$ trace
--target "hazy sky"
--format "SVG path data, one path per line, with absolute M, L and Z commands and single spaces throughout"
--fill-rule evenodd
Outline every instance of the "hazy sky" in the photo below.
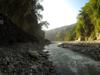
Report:
M 76 23 L 77 19 L 77 15 L 79 14 L 79 10 L 84 6 L 87 1 L 88 3 L 88 0 L 43 0 L 42 4 L 44 8 L 44 11 L 42 13 L 44 18 L 42 19 L 48 21 L 50 24 L 48 29 L 46 30 L 51 29 L 52 29 L 66 25 L 70 25 L 71 24 Z M 45 29 L 44 27 L 43 29 Z

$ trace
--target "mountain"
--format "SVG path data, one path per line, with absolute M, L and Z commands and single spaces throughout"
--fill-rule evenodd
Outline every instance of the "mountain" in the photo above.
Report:
M 61 35 L 63 38 L 65 34 L 72 29 L 75 25 L 76 24 L 72 24 L 72 25 L 65 26 L 54 29 L 46 31 L 45 32 L 45 38 L 51 41 L 56 41 L 57 40 L 57 36 L 60 35 Z

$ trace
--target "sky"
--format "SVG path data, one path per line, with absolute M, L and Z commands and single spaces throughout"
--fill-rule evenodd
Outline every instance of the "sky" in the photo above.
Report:
M 88 0 L 43 0 L 43 2 L 41 3 L 44 8 L 44 9 L 45 10 L 40 13 L 43 15 L 43 21 L 47 21 L 49 24 L 48 29 L 44 27 L 43 26 L 43 30 L 48 30 L 57 28 L 62 26 L 69 25 L 73 24 L 77 22 L 77 17 L 79 13 L 79 9 L 80 11 L 81 9 L 85 4 L 86 2 L 87 4 Z

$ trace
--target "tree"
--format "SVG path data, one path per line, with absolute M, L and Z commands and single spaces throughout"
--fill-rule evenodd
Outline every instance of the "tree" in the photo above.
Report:
M 0 0 L 0 13 L 1 13 L 7 16 L 12 22 L 25 31 L 32 35 L 33 35 L 38 38 L 44 38 L 44 33 L 41 29 L 42 26 L 38 23 L 38 21 L 41 17 L 42 19 L 42 15 L 38 14 L 40 13 L 38 12 L 43 10 L 43 8 L 40 4 L 39 0 Z
M 87 39 L 92 37 L 92 39 L 94 39 L 98 36 L 95 34 L 100 34 L 100 13 L 99 15 L 100 11 L 100 0 L 89 0 L 89 2 L 85 4 L 85 5 L 81 10 L 79 16 L 78 14 L 78 19 L 75 31 L 76 31 L 76 38 L 82 37 L 84 40 L 89 40 Z

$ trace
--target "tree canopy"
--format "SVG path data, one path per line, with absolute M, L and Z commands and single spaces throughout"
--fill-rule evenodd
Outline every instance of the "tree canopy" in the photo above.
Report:
M 42 16 L 43 15 L 39 14 L 39 11 L 43 11 L 43 8 L 40 4 L 40 0 L 0 0 L 0 13 L 6 16 L 16 25 L 24 30 L 24 31 L 28 32 L 28 33 L 33 35 L 37 37 L 38 38 L 44 38 L 44 33 L 41 29 L 42 25 L 38 23 L 40 22 L 37 21 L 41 20 Z
M 77 37 L 71 36 L 74 37 L 76 41 L 77 39 L 81 38 L 79 39 L 84 41 L 87 40 L 96 40 L 100 39 L 100 38 L 98 38 L 100 35 L 100 0 L 89 0 L 89 2 L 85 4 L 85 5 L 81 10 L 79 16 L 78 14 L 78 19 L 76 25 L 73 29 L 74 29 L 73 32 L 70 33 L 72 33 L 75 32 L 76 36 Z

